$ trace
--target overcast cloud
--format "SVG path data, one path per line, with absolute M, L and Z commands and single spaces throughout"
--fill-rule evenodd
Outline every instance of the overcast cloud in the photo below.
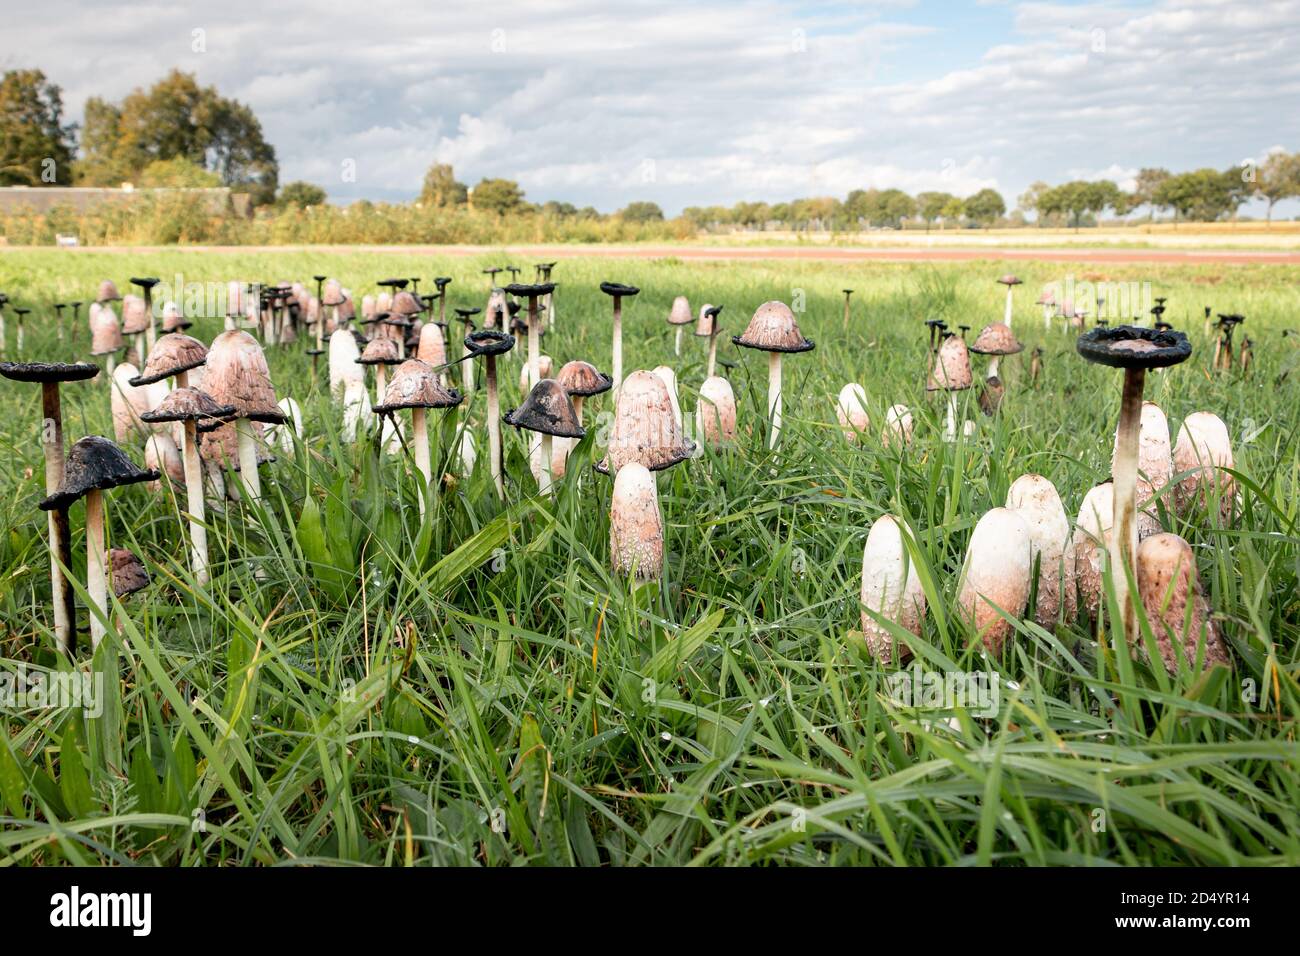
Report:
M 229 1 L 218 4 L 49 0 L 38 4 L 5 3 L 0 55 L 4 68 L 39 66 L 62 88 L 74 119 L 92 94 L 116 99 L 177 66 L 254 107 L 279 154 L 282 180 L 307 179 L 323 185 L 334 200 L 411 198 L 432 161 L 450 162 L 463 182 L 497 175 L 518 180 L 533 201 L 552 198 L 612 211 L 634 199 L 653 199 L 671 213 L 687 205 L 844 193 L 867 186 L 946 190 L 962 196 L 989 185 L 1013 200 L 1032 180 L 1107 177 L 1126 185 L 1141 166 L 1225 167 L 1278 146 L 1300 151 L 1300 0 L 1185 0 L 1149 3 L 818 3 L 604 0 L 484 3 Z

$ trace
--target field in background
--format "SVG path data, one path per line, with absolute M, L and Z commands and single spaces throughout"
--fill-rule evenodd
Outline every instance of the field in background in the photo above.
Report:
M 120 608 L 126 626 L 93 660 L 108 699 L 99 717 L 39 709 L 0 717 L 0 861 L 59 862 L 684 863 L 903 864 L 1300 863 L 1300 658 L 1300 399 L 1300 336 L 1300 270 L 1293 266 L 989 262 L 921 265 L 803 261 L 704 262 L 663 259 L 567 259 L 556 268 L 558 321 L 543 350 L 609 367 L 610 325 L 604 278 L 643 288 L 625 310 L 625 368 L 675 367 L 686 413 L 695 407 L 705 349 L 690 335 L 678 360 L 665 318 L 673 296 L 724 304 L 725 340 L 767 299 L 804 300 L 799 322 L 818 349 L 786 360 L 786 426 L 778 453 L 765 450 L 765 356 L 723 346 L 742 422 L 738 447 L 681 465 L 658 478 L 669 552 L 663 582 L 635 589 L 608 574 L 609 483 L 585 465 L 601 451 L 585 441 L 552 503 L 535 501 L 522 440 L 508 428 L 509 506 L 497 505 L 485 467 L 449 477 L 428 522 L 420 523 L 401 461 L 339 442 L 339 418 L 297 347 L 267 350 L 278 394 L 303 403 L 306 440 L 264 470 L 265 508 L 231 508 L 213 519 L 215 579 L 203 589 L 187 573 L 172 496 L 130 487 L 109 495 L 110 537 L 149 561 L 155 584 Z M 1189 364 L 1149 378 L 1148 396 L 1166 410 L 1174 435 L 1186 414 L 1205 408 L 1223 417 L 1234 440 L 1245 508 L 1231 528 L 1215 530 L 1204 513 L 1165 521 L 1194 544 L 1206 593 L 1232 648 L 1236 671 L 1176 679 L 1116 655 L 1082 623 L 1050 633 L 1023 622 L 1001 661 L 972 650 L 950 604 L 971 527 L 1027 471 L 1053 480 L 1072 519 L 1086 490 L 1107 475 L 1119 376 L 1083 362 L 1059 324 L 1045 331 L 1036 289 L 1064 282 L 1118 284 L 1170 300 L 1168 315 L 1197 348 Z M 246 249 L 242 252 L 0 253 L 0 288 L 24 306 L 92 296 L 98 279 L 148 274 L 190 283 L 335 275 L 360 296 L 387 275 L 451 276 L 450 305 L 483 306 L 487 268 L 507 257 Z M 855 652 L 861 553 L 866 530 L 884 512 L 903 516 L 916 533 L 929 600 L 924 669 L 998 674 L 1000 696 L 992 714 L 907 708 L 890 693 L 889 670 Z M 0 399 L 0 667 L 54 665 L 40 495 L 39 396 L 3 381 Z M 1028 349 L 1002 365 L 1008 395 L 997 420 L 982 418 L 969 391 L 961 400 L 977 434 L 956 446 L 941 443 L 942 407 L 923 392 L 927 317 L 978 328 L 1001 317 L 1005 271 L 1022 277 L 1014 328 Z M 864 385 L 876 434 L 889 404 L 907 402 L 916 414 L 917 441 L 905 454 L 843 439 L 831 403 L 846 381 Z M 1251 377 L 1210 375 L 1202 309 L 1243 312 L 1257 361 Z M 111 434 L 107 388 L 102 381 L 66 390 L 67 435 Z M 58 342 L 48 310 L 31 327 L 27 348 L 42 359 L 81 358 L 88 336 Z M 508 360 L 503 408 L 518 403 L 518 362 Z M 1043 380 L 1029 387 L 1029 348 L 1044 348 Z M 81 506 L 73 508 L 74 554 L 82 555 Z M 842 323 L 842 288 L 856 289 L 849 325 Z M 209 342 L 222 325 L 212 316 L 194 331 Z M 481 427 L 481 392 L 467 413 Z

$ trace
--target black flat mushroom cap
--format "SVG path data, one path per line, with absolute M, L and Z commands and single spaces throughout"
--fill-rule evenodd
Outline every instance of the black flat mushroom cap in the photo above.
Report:
M 1184 333 L 1172 330 L 1159 330 L 1136 326 L 1097 327 L 1080 336 L 1077 341 L 1077 352 L 1089 361 L 1111 367 L 1127 369 L 1168 367 L 1179 364 L 1191 356 L 1192 346 Z
M 433 282 L 440 292 L 444 289 L 446 285 L 452 283 L 453 279 L 450 277 L 444 277 L 440 276 L 434 278 Z
M 456 308 L 454 311 L 461 320 L 466 322 L 470 322 L 473 316 L 481 312 L 481 308 L 471 308 L 467 309 L 463 308 Z
M 480 329 L 466 336 L 464 340 L 464 345 L 472 357 L 503 354 L 514 348 L 515 340 L 513 336 L 495 329 Z
M 599 287 L 602 292 L 613 297 L 628 297 L 637 295 L 640 290 L 638 287 L 611 282 L 602 282 Z
M 160 471 L 137 468 L 119 447 L 107 438 L 92 435 L 83 437 L 72 445 L 66 459 L 64 480 L 57 491 L 39 503 L 40 509 L 46 511 L 66 507 L 93 490 L 106 490 L 126 485 L 160 479 Z
M 16 381 L 34 383 L 83 381 L 93 378 L 99 373 L 99 367 L 89 363 L 22 363 L 0 362 L 0 376 Z
M 128 281 L 132 284 L 147 290 L 151 289 L 162 281 L 156 277 L 133 277 Z
M 586 432 L 578 422 L 576 411 L 565 389 L 554 379 L 542 379 L 533 388 L 520 408 L 507 412 L 503 417 L 506 422 L 514 427 L 557 437 L 582 438 Z
M 536 298 L 553 292 L 555 287 L 554 283 L 538 283 L 534 284 L 516 283 L 510 283 L 503 288 L 506 293 L 517 297 Z

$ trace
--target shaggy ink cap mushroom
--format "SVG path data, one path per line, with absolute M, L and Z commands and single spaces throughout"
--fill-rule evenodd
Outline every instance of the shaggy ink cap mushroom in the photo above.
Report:
M 100 371 L 98 366 L 88 363 L 22 363 L 0 362 L 0 376 L 16 381 L 31 383 L 59 383 L 88 380 L 95 377 Z
M 123 548 L 111 548 L 108 554 L 108 560 L 111 571 L 111 584 L 114 595 L 120 600 L 147 587 L 151 580 L 142 560 L 130 550 Z
M 533 388 L 521 406 L 506 413 L 503 420 L 514 427 L 556 437 L 583 438 L 585 431 L 579 422 L 576 411 L 564 387 L 556 379 L 542 379 Z
M 998 322 L 986 326 L 969 347 L 970 351 L 978 354 L 993 355 L 1003 355 L 1016 354 L 1023 350 L 1023 346 L 1015 337 L 1010 328 L 1003 323 Z M 966 325 L 958 328 L 967 329 Z
M 503 354 L 514 348 L 515 340 L 512 335 L 496 329 L 479 329 L 464 337 L 464 345 L 472 357 Z
M 437 372 L 433 366 L 418 359 L 407 359 L 396 370 L 385 391 L 384 403 L 373 407 L 373 411 L 378 414 L 386 414 L 404 409 L 427 408 L 449 408 L 458 406 L 462 400 L 460 393 L 454 389 L 446 389 L 439 382 Z
M 588 397 L 600 394 L 612 388 L 612 378 L 596 369 L 592 364 L 579 360 L 574 360 L 565 364 L 560 370 L 556 379 L 570 396 Z
M 1079 354 L 1088 361 L 1114 368 L 1129 369 L 1163 368 L 1179 364 L 1191 356 L 1192 346 L 1184 333 L 1172 330 L 1158 330 L 1132 326 L 1119 326 L 1112 328 L 1094 328 L 1079 337 L 1076 346 Z
M 454 312 L 459 319 L 472 327 L 473 323 L 473 317 L 483 311 L 479 308 L 455 308 Z
M 189 421 L 208 423 L 211 429 L 217 428 L 236 413 L 234 406 L 220 404 L 204 391 L 191 387 L 174 388 L 156 408 L 140 415 L 141 420 L 150 423 Z
M 287 420 L 276 399 L 264 353 L 255 339 L 243 330 L 229 330 L 218 336 L 210 350 L 204 382 L 205 388 L 218 401 L 233 405 L 236 409 L 236 417 L 268 424 L 280 424 Z
M 640 293 L 639 287 L 606 281 L 599 284 L 600 291 L 614 298 L 631 297 Z
M 770 352 L 795 353 L 809 351 L 815 348 L 814 342 L 803 336 L 798 327 L 794 314 L 785 304 L 778 301 L 769 301 L 759 306 L 742 335 L 732 337 L 733 343 L 738 346 Z
M 534 284 L 512 283 L 505 286 L 504 291 L 510 295 L 523 298 L 537 298 L 555 291 L 555 284 L 547 282 Z
M 1024 283 L 1019 278 L 1011 274 L 1007 274 L 1000 277 L 996 280 L 999 284 L 1010 286 L 1018 285 Z
M 129 380 L 131 385 L 137 387 L 155 383 L 205 364 L 207 356 L 207 348 L 198 339 L 179 333 L 173 333 L 159 338 L 149 353 L 145 366 L 140 375 Z
M 92 435 L 82 438 L 72 445 L 66 458 L 64 479 L 58 490 L 40 502 L 38 507 L 47 511 L 68 506 L 91 491 L 104 490 L 142 482 L 160 480 L 160 471 L 139 469 L 115 443 L 104 437 Z
M 377 338 L 370 341 L 355 362 L 362 365 L 394 365 L 399 364 L 404 360 L 400 357 L 398 346 L 395 340 L 387 338 Z

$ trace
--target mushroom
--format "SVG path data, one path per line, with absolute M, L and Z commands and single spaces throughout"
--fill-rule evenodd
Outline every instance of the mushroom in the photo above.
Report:
M 145 468 L 158 471 L 171 482 L 180 485 L 185 481 L 184 468 L 179 450 L 172 436 L 166 433 L 152 433 L 146 440 L 144 452 Z M 162 482 L 149 482 L 148 489 L 156 492 L 162 490 Z
M 191 568 L 199 585 L 208 582 L 208 555 L 202 468 L 199 449 L 198 432 L 200 424 L 211 425 L 236 413 L 233 405 L 221 405 L 205 392 L 192 387 L 184 386 L 175 389 L 153 410 L 142 416 L 145 421 L 153 423 L 181 422 L 185 431 L 182 450 L 191 540 Z
M 482 273 L 488 275 L 492 286 L 496 287 L 496 275 L 505 270 L 499 267 L 490 267 L 482 270 Z
M 472 357 L 468 347 L 462 343 L 461 363 L 462 383 L 462 391 L 467 397 L 474 392 L 474 377 L 472 364 L 467 360 Z M 456 317 L 465 324 L 465 334 L 468 335 L 474 331 L 473 317 L 482 311 L 478 308 L 455 308 Z
M 899 448 L 905 448 L 911 444 L 913 433 L 913 419 L 910 409 L 905 404 L 894 404 L 887 410 L 885 428 L 882 434 L 882 446 L 890 449 L 896 442 Z
M 538 374 L 543 378 L 551 378 L 554 366 L 553 359 L 548 355 L 542 354 L 537 357 Z M 530 389 L 529 382 L 531 369 L 530 364 L 524 364 L 521 368 L 518 383 L 519 391 L 525 395 Z
M 4 313 L 5 306 L 9 304 L 9 300 L 7 294 L 0 292 L 0 356 L 6 355 L 7 349 L 7 340 L 6 327 Z
M 122 298 L 115 284 L 112 280 L 106 279 L 100 282 L 96 300 L 97 303 L 102 304 L 113 301 L 120 301 Z
M 879 517 L 871 526 L 863 551 L 860 601 L 862 606 L 861 623 L 866 646 L 872 657 L 882 661 L 902 661 L 911 656 L 911 649 L 905 644 L 896 644 L 894 635 L 870 615 L 869 610 L 918 637 L 926 611 L 927 601 L 919 575 L 907 551 L 899 521 L 887 514 Z
M 1173 451 L 1173 470 L 1183 476 L 1174 487 L 1175 503 L 1179 513 L 1186 515 L 1197 502 L 1207 506 L 1217 496 L 1219 513 L 1225 523 L 1230 520 L 1235 501 L 1235 480 L 1229 471 L 1235 467 L 1230 437 L 1225 423 L 1213 413 L 1202 411 L 1189 414 L 1181 425 Z
M 351 379 L 345 385 L 341 401 L 343 412 L 341 434 L 343 441 L 350 443 L 356 442 L 359 434 L 363 436 L 368 432 L 373 416 L 373 410 L 365 384 Z
M 1093 487 L 1085 496 L 1079 510 L 1071 540 L 1070 549 L 1073 553 L 1078 603 L 1090 618 L 1097 619 L 1101 600 L 1103 572 L 1113 537 L 1111 533 L 1114 507 L 1113 483 L 1108 480 Z
M 960 577 L 956 602 L 958 611 L 972 627 L 975 636 L 980 637 L 990 652 L 1000 654 L 1004 644 L 1013 631 L 1013 625 L 999 613 L 999 609 L 1012 618 L 1020 618 L 1025 612 L 1031 585 L 1032 547 L 1029 527 L 1019 512 L 1006 508 L 993 508 L 980 518 L 971 536 Z
M 732 339 L 735 345 L 769 352 L 768 416 L 770 420 L 769 447 L 774 448 L 780 433 L 782 417 L 782 354 L 810 351 L 816 346 L 800 332 L 793 312 L 781 301 L 768 301 L 757 308 L 743 334 Z
M 540 493 L 547 496 L 552 495 L 552 437 L 580 439 L 585 435 L 572 402 L 562 385 L 553 378 L 540 380 L 532 389 L 522 405 L 504 415 L 504 420 L 514 427 L 537 433 L 541 436 L 537 477 Z
M 398 367 L 388 387 L 382 404 L 374 406 L 375 413 L 385 415 L 410 408 L 412 416 L 413 446 L 415 463 L 427 487 L 420 489 L 420 514 L 425 514 L 428 488 L 432 486 L 432 469 L 427 420 L 427 409 L 453 408 L 460 404 L 462 397 L 456 391 L 443 388 L 433 367 L 418 359 L 409 359 Z
M 870 427 L 870 420 L 865 406 L 867 401 L 865 390 L 859 383 L 848 383 L 839 392 L 835 408 L 838 420 L 846 440 L 855 444 L 859 434 L 867 431 Z
M 507 353 L 514 347 L 514 338 L 503 331 L 491 328 L 485 328 L 472 333 L 464 338 L 464 345 L 471 356 L 484 358 L 486 368 L 485 377 L 487 397 L 487 415 L 486 420 L 489 436 L 490 469 L 499 497 L 504 499 L 504 485 L 502 469 L 502 447 L 500 425 L 500 407 L 496 363 L 497 356 Z
M 1073 623 L 1077 612 L 1074 553 L 1070 539 L 1071 535 L 1070 524 L 1055 486 L 1044 476 L 1028 474 L 1015 479 L 1008 492 L 1006 506 L 1020 514 L 1028 526 L 1031 544 L 1031 560 L 1038 563 L 1035 621 L 1046 629 L 1053 630 L 1059 617 L 1067 623 Z
M 204 379 L 206 391 L 220 404 L 234 406 L 241 476 L 253 500 L 261 498 L 261 485 L 257 467 L 256 439 L 251 423 L 278 424 L 285 420 L 278 406 L 262 346 L 247 332 L 236 330 L 221 333 L 214 341 L 208 353 L 206 373 Z
M 717 337 L 721 329 L 717 319 L 723 307 L 706 304 L 701 310 L 694 334 L 698 337 L 707 337 L 709 341 L 708 357 L 706 364 L 706 378 L 714 377 L 716 365 L 717 351 Z
M 621 387 L 623 378 L 622 304 L 622 298 L 636 296 L 640 291 L 638 287 L 608 281 L 600 283 L 600 290 L 612 298 L 613 318 L 612 372 L 613 387 L 616 391 Z
M 1043 307 L 1044 321 L 1044 329 L 1050 331 L 1055 303 L 1055 297 L 1053 292 L 1049 290 L 1044 290 L 1040 295 L 1035 304 L 1039 305 Z
M 557 262 L 537 263 L 535 267 L 537 279 L 543 283 L 551 283 L 551 273 Z M 554 293 L 553 291 L 546 296 L 546 326 L 550 328 L 554 327 L 556 316 Z
M 130 380 L 130 384 L 137 387 L 154 384 L 175 376 L 177 387 L 190 386 L 189 371 L 205 364 L 207 356 L 207 348 L 199 340 L 176 331 L 159 339 L 150 351 L 146 362 L 140 374 Z
M 25 329 L 24 319 L 26 315 L 30 314 L 31 310 L 27 308 L 14 307 L 13 311 L 16 318 L 16 354 L 21 357 L 24 351 Z
M 1012 324 L 1013 306 L 1012 296 L 1014 287 L 1023 282 L 1015 276 L 1008 274 L 999 278 L 997 282 L 1006 286 L 1006 300 L 1004 318 L 1004 323 L 1009 330 Z
M 106 632 L 107 614 L 107 556 L 105 548 L 105 514 L 103 491 L 125 485 L 158 479 L 158 473 L 137 468 L 114 443 L 105 438 L 93 435 L 84 437 L 72 445 L 67 457 L 64 477 L 58 488 L 39 503 L 42 510 L 66 509 L 79 498 L 86 497 L 87 590 L 90 601 L 90 630 L 93 651 Z
M 64 481 L 65 459 L 60 387 L 62 383 L 90 380 L 100 373 L 98 367 L 88 363 L 67 364 L 53 363 L 5 363 L 0 363 L 0 376 L 19 382 L 40 383 L 42 392 L 42 416 L 41 439 L 45 468 L 45 490 L 47 495 L 53 495 Z M 48 509 L 48 529 L 56 644 L 65 655 L 71 654 L 75 644 L 75 596 L 67 581 L 64 569 L 71 567 L 70 532 L 66 507 Z
M 993 323 L 984 328 L 974 342 L 969 347 L 969 351 L 991 356 L 987 379 L 992 380 L 997 378 L 1000 356 L 1019 353 L 1024 348 L 1012 333 L 1010 327 L 1002 323 Z
M 674 300 L 667 319 L 668 323 L 675 328 L 675 341 L 674 354 L 680 357 L 683 332 L 683 326 L 692 324 L 694 320 L 687 297 L 679 294 Z
M 146 337 L 146 344 L 151 349 L 155 343 L 156 333 L 152 299 L 152 290 L 161 280 L 156 277 L 143 277 L 139 278 L 133 277 L 129 281 L 142 290 L 146 327 L 145 331 Z M 141 356 L 143 361 L 143 352 Z
M 737 417 L 735 397 L 729 382 L 725 378 L 714 376 L 705 379 L 700 388 L 696 412 L 696 430 L 705 442 L 716 448 L 734 441 L 736 437 Z
M 507 330 L 507 320 L 508 302 L 504 290 L 497 288 L 493 288 L 490 293 L 484 309 L 484 327 L 490 329 L 499 329 L 503 331 Z
M 612 379 L 585 361 L 573 360 L 562 366 L 556 378 L 569 396 L 573 403 L 578 422 L 582 424 L 584 403 L 586 398 L 606 392 L 612 388 Z M 562 476 L 565 471 L 568 455 L 577 444 L 576 440 L 562 439 L 554 444 L 556 452 L 552 460 L 552 468 L 556 477 Z
M 331 394 L 336 401 L 340 399 L 348 383 L 353 381 L 361 383 L 364 388 L 365 376 L 364 367 L 357 362 L 361 354 L 356 338 L 350 329 L 338 328 L 331 334 L 329 345 L 329 370 Z
M 150 582 L 150 577 L 141 559 L 127 548 L 111 548 L 108 553 L 108 558 L 113 594 L 120 600 L 147 587 Z
M 846 288 L 841 291 L 844 293 L 843 328 L 846 332 L 849 326 L 851 310 L 850 302 L 851 296 L 854 290 Z
M 279 407 L 285 417 L 285 423 L 270 425 L 265 428 L 263 434 L 268 446 L 277 445 L 279 450 L 287 455 L 293 454 L 295 449 L 295 436 L 300 442 L 304 436 L 302 411 L 298 402 L 289 396 L 279 402 Z
M 91 347 L 91 357 L 105 357 L 105 372 L 111 376 L 114 370 L 117 355 L 123 348 L 122 332 L 116 316 L 110 306 L 105 305 L 90 315 Z
M 1175 534 L 1162 533 L 1146 538 L 1138 548 L 1136 579 L 1139 595 L 1156 640 L 1157 647 L 1167 671 L 1173 675 L 1182 667 L 1195 670 L 1197 664 L 1231 666 L 1229 654 L 1210 616 L 1208 606 L 1201 589 L 1192 549 L 1189 543 Z
M 684 439 L 673 412 L 670 395 L 664 381 L 650 371 L 638 370 L 629 375 L 622 388 L 617 394 L 614 423 L 611 429 L 605 459 L 596 465 L 596 470 L 605 474 L 617 474 L 628 462 L 637 461 L 653 471 L 666 469 L 690 457 L 694 450 L 694 444 Z
M 160 382 L 149 385 L 136 386 L 131 383 L 140 376 L 134 365 L 127 363 L 117 367 L 112 375 L 111 388 L 111 407 L 115 438 L 119 442 L 127 442 L 134 433 L 146 438 L 152 430 L 141 419 L 141 415 L 155 407 L 167 394 L 167 386 Z
M 1173 474 L 1173 464 L 1168 423 L 1162 410 L 1154 402 L 1143 402 L 1140 415 L 1138 459 L 1138 476 L 1136 484 L 1136 505 L 1138 509 L 1138 533 L 1140 539 L 1161 530 L 1158 512 L 1154 506 L 1146 507 L 1168 486 Z M 1114 454 L 1118 456 L 1118 437 L 1117 433 Z
M 611 565 L 618 574 L 634 575 L 637 581 L 650 581 L 662 575 L 664 559 L 664 530 L 654 477 L 643 464 L 633 461 L 618 469 L 611 498 L 610 537 Z
M 967 346 L 959 337 L 953 336 L 944 340 L 937 353 L 927 383 L 927 391 L 947 391 L 947 414 L 943 440 L 951 442 L 956 438 L 956 392 L 972 388 L 972 374 Z
M 1089 361 L 1124 370 L 1124 379 L 1112 472 L 1114 487 L 1113 535 L 1110 544 L 1110 565 L 1122 618 L 1122 633 L 1130 643 L 1135 639 L 1136 607 L 1128 585 L 1129 574 L 1134 574 L 1138 539 L 1136 494 L 1142 398 L 1146 369 L 1168 367 L 1184 361 L 1191 356 L 1192 347 L 1183 333 L 1130 326 L 1118 326 L 1113 328 L 1095 328 L 1080 336 L 1077 343 L 1078 352 Z
M 1036 387 L 1041 376 L 1042 368 L 1043 349 L 1040 347 L 1035 347 L 1031 354 L 1031 360 L 1030 375 L 1031 387 Z
M 678 395 L 676 375 L 670 367 L 661 365 L 653 369 L 653 373 L 662 380 L 667 388 L 673 412 L 679 428 L 682 427 L 683 419 Z
M 510 295 L 527 298 L 528 302 L 527 324 L 528 344 L 527 358 L 528 364 L 528 386 L 530 390 L 535 388 L 542 377 L 539 361 L 540 353 L 540 333 L 537 304 L 539 298 L 550 293 L 555 287 L 551 284 L 523 284 L 513 283 L 506 286 L 504 291 Z
M 399 356 L 398 344 L 394 340 L 386 338 L 375 338 L 370 341 L 355 362 L 363 366 L 373 366 L 375 374 L 375 383 L 376 405 L 383 402 L 387 384 L 387 366 L 401 364 L 402 360 Z M 416 357 L 435 367 L 445 364 L 445 354 L 438 355 L 439 361 L 433 361 L 433 348 L 428 348 L 429 358 L 425 354 L 424 332 L 422 330 L 421 343 L 421 351 Z M 429 323 L 424 329 L 432 328 L 437 337 L 437 347 L 441 351 L 442 347 L 441 336 L 436 325 Z

